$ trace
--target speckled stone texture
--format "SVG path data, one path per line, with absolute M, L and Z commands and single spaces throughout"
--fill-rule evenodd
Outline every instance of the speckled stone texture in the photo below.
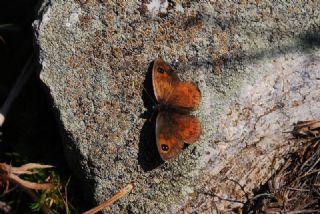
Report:
M 245 194 L 252 194 L 252 190 L 268 180 L 272 173 L 282 164 L 287 153 L 299 148 L 288 133 L 283 132 L 291 129 L 293 123 L 302 120 L 319 118 L 320 90 L 320 39 L 319 34 L 320 18 L 319 14 L 320 1 L 268 1 L 264 0 L 214 1 L 172 1 L 162 0 L 140 1 L 72 0 L 46 0 L 40 10 L 41 18 L 34 23 L 37 42 L 40 48 L 40 59 L 42 66 L 41 78 L 48 87 L 58 112 L 65 136 L 65 154 L 76 176 L 81 179 L 84 195 L 96 203 L 102 202 L 128 183 L 135 182 L 135 190 L 105 210 L 104 213 L 176 213 L 180 212 L 213 213 L 218 209 L 225 210 L 242 205 L 220 199 L 246 200 Z M 196 82 L 202 93 L 202 105 L 196 113 L 203 123 L 203 133 L 197 144 L 189 146 L 173 161 L 162 163 L 156 150 L 154 117 L 152 113 L 153 102 L 144 89 L 152 96 L 150 65 L 159 55 L 176 68 L 180 78 Z

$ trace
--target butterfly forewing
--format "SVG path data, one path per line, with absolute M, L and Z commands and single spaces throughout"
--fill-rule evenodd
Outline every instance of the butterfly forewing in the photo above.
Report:
M 177 108 L 185 109 L 190 111 L 195 110 L 197 109 L 200 103 L 201 99 L 201 95 L 199 90 L 197 86 L 192 82 L 183 82 L 176 84 L 166 103 Z
M 166 104 L 176 108 L 179 108 L 187 110 L 196 110 L 200 103 L 201 99 L 201 95 L 200 91 L 196 85 L 192 81 L 184 82 L 180 81 L 171 67 L 161 59 L 157 59 L 154 63 L 153 70 L 153 85 L 155 96 L 158 102 Z
M 154 63 L 152 71 L 152 79 L 154 92 L 156 99 L 159 103 L 165 103 L 168 99 L 174 90 L 175 87 L 179 80 L 178 79 L 171 67 L 161 59 L 157 59 Z

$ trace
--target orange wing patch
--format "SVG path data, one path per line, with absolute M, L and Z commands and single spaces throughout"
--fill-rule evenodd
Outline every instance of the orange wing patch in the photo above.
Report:
M 189 81 L 190 82 L 185 82 L 179 83 L 175 86 L 173 91 L 170 96 L 167 102 L 170 105 L 180 108 L 190 110 L 196 110 L 200 104 L 201 98 L 200 90 L 198 88 L 193 82 Z
M 191 144 L 197 141 L 199 138 L 201 134 L 201 124 L 199 120 L 195 117 L 190 115 L 184 115 L 174 114 L 173 117 L 173 121 L 174 119 L 177 125 L 178 125 L 177 134 L 184 142 L 185 143 Z

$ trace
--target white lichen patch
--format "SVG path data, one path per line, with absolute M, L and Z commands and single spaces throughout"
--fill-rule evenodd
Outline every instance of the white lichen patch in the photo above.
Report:
M 81 15 L 81 10 L 82 9 L 78 8 L 76 10 L 71 12 L 69 17 L 67 19 L 65 23 L 65 26 L 69 29 L 75 28 L 75 27 L 79 22 L 79 15 Z
M 253 74 L 256 70 L 256 80 L 252 82 L 248 80 L 239 91 L 239 96 L 238 101 L 226 108 L 219 120 L 214 142 L 202 158 L 207 165 L 202 172 L 205 180 L 210 180 L 211 188 L 217 187 L 218 195 L 224 195 L 224 198 L 236 198 L 238 201 L 243 199 L 243 189 L 238 187 L 230 188 L 230 183 L 226 182 L 219 182 L 217 178 L 222 170 L 225 177 L 231 177 L 242 185 L 245 191 L 249 192 L 256 186 L 263 184 L 281 164 L 285 155 L 286 154 L 297 149 L 295 142 L 290 134 L 284 132 L 292 130 L 293 123 L 307 120 L 318 119 L 320 116 L 318 109 L 320 101 L 319 81 L 320 71 L 320 50 L 311 54 L 310 53 L 281 55 L 271 60 L 258 62 L 247 67 Z M 218 205 L 222 209 L 226 204 L 222 203 Z M 259 74 L 256 69 L 261 69 Z
M 176 8 L 175 6 L 176 11 L 183 13 L 184 13 L 184 9 L 182 5 L 183 4 L 176 4 Z
M 158 15 L 161 14 L 166 14 L 167 12 L 168 5 L 169 5 L 167 0 L 152 0 L 150 3 L 145 5 L 147 9 L 149 15 L 153 17 Z

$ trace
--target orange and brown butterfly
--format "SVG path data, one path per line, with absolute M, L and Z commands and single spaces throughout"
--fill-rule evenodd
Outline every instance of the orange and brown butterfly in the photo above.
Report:
M 181 81 L 171 66 L 166 63 L 163 59 L 159 58 L 154 61 L 152 71 L 152 83 L 155 96 L 158 103 L 156 107 L 158 111 L 158 115 L 156 121 L 156 141 L 158 150 L 162 159 L 167 160 L 174 158 L 182 151 L 185 143 L 192 144 L 198 140 L 201 134 L 201 123 L 195 116 L 190 115 L 191 111 L 197 110 L 200 104 L 201 98 L 201 94 L 199 88 L 191 81 Z

